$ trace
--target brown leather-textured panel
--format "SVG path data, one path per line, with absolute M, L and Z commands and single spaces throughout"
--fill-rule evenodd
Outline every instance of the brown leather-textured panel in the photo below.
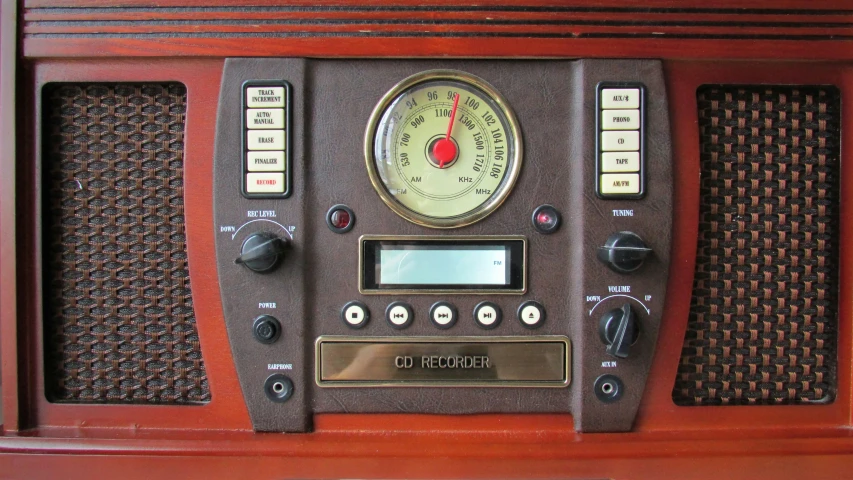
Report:
M 255 429 L 274 431 L 306 431 L 311 425 L 309 405 L 312 368 L 313 338 L 309 330 L 311 323 L 307 310 L 312 293 L 311 262 L 307 251 L 310 245 L 305 216 L 308 193 L 305 186 L 309 159 L 304 147 L 306 118 L 305 99 L 306 61 L 302 59 L 265 60 L 252 62 L 230 58 L 225 64 L 219 100 L 216 143 L 214 153 L 214 214 L 217 263 L 223 308 L 231 349 L 245 400 Z M 293 153 L 292 195 L 286 199 L 246 199 L 241 195 L 242 130 L 242 83 L 247 80 L 286 80 L 293 85 L 292 99 L 291 144 L 286 146 Z M 252 232 L 269 232 L 287 241 L 288 247 L 279 267 L 274 271 L 261 274 L 250 272 L 246 267 L 234 263 L 243 240 Z M 272 373 L 284 373 L 294 382 L 294 393 L 286 403 L 272 403 L 263 391 L 264 380 Z M 272 344 L 263 344 L 255 340 L 252 331 L 253 319 L 262 314 L 272 315 L 281 322 L 282 330 L 279 340 Z M 323 222 L 325 210 L 318 217 Z
M 167 84 L 61 84 L 47 88 L 45 95 L 45 267 L 45 382 L 49 399 L 61 402 L 140 402 L 167 403 L 208 402 L 211 397 L 195 324 L 187 262 L 183 191 L 184 116 L 186 109 L 186 88 L 179 83 Z
M 630 430 L 654 350 L 668 271 L 671 190 L 669 126 L 663 77 L 659 62 L 627 61 L 320 61 L 293 59 L 232 59 L 226 63 L 219 111 L 215 165 L 215 208 L 220 281 L 231 346 L 256 430 L 298 430 L 306 428 L 310 412 L 390 412 L 471 414 L 497 412 L 573 412 L 577 427 L 587 431 Z M 383 94 L 408 75 L 435 68 L 454 68 L 484 78 L 506 97 L 518 117 L 525 143 L 522 173 L 505 203 L 485 220 L 463 228 L 439 231 L 410 223 L 386 208 L 371 185 L 365 167 L 363 144 L 367 118 Z M 396 336 L 500 336 L 561 335 L 572 340 L 572 385 L 567 388 L 318 388 L 314 383 L 313 341 L 320 335 Z M 360 295 L 358 288 L 358 237 L 364 234 L 429 235 L 524 235 L 528 238 L 529 275 L 526 295 Z M 240 196 L 240 86 L 245 80 L 283 79 L 293 84 L 293 160 L 294 196 L 285 200 L 248 200 Z M 602 81 L 642 82 L 647 87 L 648 193 L 642 200 L 601 200 L 595 196 L 595 86 Z M 614 273 L 596 259 L 596 250 L 612 232 L 631 230 L 645 239 L 654 252 L 641 270 L 631 276 Z M 632 303 L 643 333 L 626 360 L 608 356 L 598 336 L 598 317 L 626 302 Z M 291 243 L 282 267 L 270 274 L 256 274 L 234 263 L 242 239 L 255 230 L 273 232 Z M 294 382 L 296 395 L 283 405 L 270 402 L 262 392 L 263 380 L 283 363 Z M 563 227 L 553 235 L 537 234 L 529 220 L 534 209 L 543 203 L 555 206 L 563 215 Z M 263 346 L 252 337 L 251 320 L 262 313 L 274 315 L 283 323 L 282 340 Z M 626 386 L 622 400 L 609 404 L 599 402 L 591 389 L 596 378 L 603 373 L 618 374 Z M 332 233 L 325 223 L 325 213 L 334 204 L 347 204 L 357 215 L 353 230 L 345 234 Z M 430 306 L 439 300 L 453 303 L 459 311 L 460 319 L 451 329 L 439 330 L 427 319 Z M 392 301 L 407 301 L 414 310 L 414 323 L 403 331 L 392 328 L 383 317 L 386 306 Z M 483 330 L 473 322 L 473 307 L 484 299 L 499 305 L 504 321 L 493 330 Z M 548 320 L 537 330 L 526 329 L 515 315 L 520 303 L 535 299 L 545 307 Z M 349 329 L 340 319 L 340 308 L 353 299 L 367 304 L 371 320 L 360 330 Z M 621 296 L 607 298 L 612 287 L 622 292 L 627 285 L 634 300 Z M 262 221 L 250 216 L 249 212 L 268 212 Z M 294 226 L 292 237 L 282 227 Z
M 700 227 L 693 294 L 687 334 L 672 398 L 680 405 L 742 405 L 831 402 L 835 388 L 838 255 L 837 224 L 839 204 L 840 95 L 834 87 L 708 86 L 698 91 L 702 181 L 700 185 Z

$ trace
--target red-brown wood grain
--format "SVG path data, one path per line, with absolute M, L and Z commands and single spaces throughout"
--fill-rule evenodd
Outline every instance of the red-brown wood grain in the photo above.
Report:
M 733 40 L 717 42 L 698 39 L 683 39 L 669 40 L 647 39 L 614 40 L 610 39 L 560 39 L 510 38 L 497 41 L 491 38 L 463 38 L 451 37 L 422 39 L 418 38 L 345 38 L 332 49 L 328 38 L 303 37 L 283 38 L 196 38 L 169 37 L 165 38 L 104 39 L 64 38 L 58 43 L 51 39 L 33 38 L 25 40 L 24 53 L 28 58 L 55 57 L 190 56 L 303 56 L 337 58 L 360 57 L 512 57 L 519 58 L 542 57 L 596 57 L 607 51 L 607 58 L 735 59 L 740 60 L 779 58 L 779 49 L 783 48 L 787 59 L 813 61 L 853 61 L 853 42 L 804 41 L 780 45 L 778 41 L 760 40 Z
M 0 429 L 18 429 L 18 399 L 17 350 L 16 306 L 17 284 L 15 276 L 16 266 L 15 184 L 16 180 L 16 112 L 15 93 L 17 65 L 16 39 L 17 35 L 16 20 L 16 10 L 14 2 L 0 2 L 0 382 L 2 393 L 2 425 Z
M 329 415 L 318 418 L 318 433 L 293 435 L 202 432 L 187 434 L 157 434 L 100 438 L 89 436 L 75 438 L 37 437 L 0 439 L 0 468 L 16 461 L 16 467 L 27 468 L 31 478 L 47 478 L 61 470 L 64 478 L 85 478 L 95 466 L 104 472 L 121 472 L 121 478 L 155 478 L 180 475 L 195 478 L 304 478 L 308 477 L 481 478 L 659 478 L 845 478 L 839 474 L 849 469 L 852 440 L 847 430 L 815 432 L 795 429 L 765 432 L 742 430 L 699 432 L 688 435 L 674 433 L 574 434 L 564 416 L 483 416 L 461 417 L 407 416 L 347 416 L 342 420 Z M 28 459 L 26 454 L 38 453 L 39 463 Z
M 0 478 L 79 478 L 90 477 L 157 478 L 411 477 L 738 478 L 845 478 L 853 466 L 852 324 L 853 253 L 841 248 L 837 400 L 824 406 L 722 407 L 676 407 L 670 398 L 683 343 L 692 286 L 697 234 L 699 165 L 696 87 L 709 83 L 837 84 L 844 99 L 853 97 L 853 40 L 845 39 L 853 29 L 853 1 L 755 1 L 744 11 L 739 0 L 671 0 L 570 2 L 497 0 L 482 5 L 492 9 L 420 10 L 411 15 L 434 24 L 404 24 L 392 6 L 417 6 L 421 2 L 384 0 L 370 4 L 348 1 L 288 2 L 296 6 L 342 6 L 350 9 L 267 11 L 185 7 L 258 5 L 254 0 L 203 2 L 192 0 L 28 0 L 22 9 L 21 60 L 8 45 L 16 17 L 12 1 L 0 4 L 0 346 L 5 431 L 0 436 Z M 252 432 L 225 332 L 218 282 L 213 258 L 212 175 L 213 140 L 223 56 L 286 56 L 334 57 L 445 56 L 664 58 L 672 126 L 675 190 L 671 278 L 658 346 L 634 432 L 621 434 L 584 434 L 573 431 L 571 415 L 317 415 L 312 434 L 257 434 Z M 213 398 L 207 406 L 59 405 L 45 401 L 40 380 L 43 371 L 37 298 L 37 184 L 34 167 L 37 156 L 36 85 L 48 81 L 146 81 L 178 80 L 187 85 L 189 104 L 186 127 L 186 201 L 188 242 L 198 327 Z M 490 35 L 502 32 L 564 34 L 566 38 L 517 38 L 424 36 L 404 37 L 312 36 L 325 32 L 352 33 L 364 29 L 448 33 L 464 29 Z M 852 174 L 853 152 L 842 149 L 840 244 L 853 239 Z M 574 32 L 651 32 L 664 23 L 668 30 L 720 38 L 578 38 Z M 264 27 L 270 34 L 297 33 L 305 36 L 252 38 L 216 36 Z M 843 138 L 853 138 L 853 103 L 843 101 Z M 774 38 L 741 39 L 732 36 L 748 22 L 748 28 Z M 152 31 L 204 33 L 206 37 L 150 37 Z M 288 20 L 296 23 L 255 27 L 251 20 Z M 519 24 L 470 24 L 488 17 Z M 15 97 L 22 107 L 18 116 L 8 106 Z M 16 92 L 8 81 L 25 72 Z M 500 8 L 564 6 L 564 10 Z M 453 7 L 459 2 L 442 0 L 431 5 Z M 17 124 L 18 152 L 10 129 Z M 124 35 L 121 39 L 102 36 L 107 31 Z M 160 23 L 174 20 L 189 22 L 185 25 Z
M 357 0 L 293 0 L 289 1 L 273 0 L 265 2 L 254 0 L 124 0 L 23 0 L 25 8 L 100 7 L 179 7 L 192 6 L 196 7 L 220 5 L 243 6 L 271 5 L 294 6 L 344 6 L 358 7 L 365 11 L 382 7 L 419 5 L 433 7 L 449 7 L 472 6 L 492 7 L 496 6 L 524 8 L 529 7 L 570 7 L 593 8 L 632 7 L 638 11 L 661 8 L 684 9 L 722 9 L 742 11 L 768 10 L 782 12 L 791 10 L 832 11 L 842 10 L 850 7 L 849 1 L 827 0 L 813 0 L 806 4 L 798 0 L 759 0 L 745 5 L 741 0 L 552 0 L 492 0 L 488 2 L 449 0 L 414 1 L 408 0 L 375 0 L 368 2 Z
M 351 1 L 293 2 L 157 2 L 158 9 L 142 0 L 115 3 L 102 1 L 70 2 L 76 8 L 50 8 L 68 6 L 69 2 L 27 1 L 23 12 L 23 52 L 27 57 L 66 56 L 164 55 L 197 56 L 324 56 L 336 57 L 393 56 L 417 57 L 430 56 L 577 57 L 598 55 L 603 51 L 615 58 L 777 58 L 779 46 L 784 46 L 786 59 L 821 60 L 853 58 L 853 7 L 851 2 L 763 2 L 744 7 L 731 1 L 687 1 L 619 2 L 610 0 L 590 2 L 502 1 L 479 4 L 442 1 L 427 3 L 385 0 L 368 4 Z

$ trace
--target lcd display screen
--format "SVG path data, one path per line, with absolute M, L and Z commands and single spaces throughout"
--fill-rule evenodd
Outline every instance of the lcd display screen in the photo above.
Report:
M 380 247 L 378 253 L 379 283 L 385 285 L 440 285 L 444 284 L 455 285 L 507 285 L 509 278 L 509 261 L 508 248 L 504 246 L 478 246 L 474 247 L 456 246 L 404 246 L 386 245 Z
M 415 290 L 518 290 L 523 288 L 524 241 L 520 240 L 474 240 L 470 241 L 420 240 L 365 240 L 362 247 L 364 260 L 363 269 L 362 288 L 366 290 L 394 290 L 398 289 Z

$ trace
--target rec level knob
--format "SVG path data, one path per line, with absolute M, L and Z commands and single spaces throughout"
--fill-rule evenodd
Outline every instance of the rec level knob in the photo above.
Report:
M 619 358 L 628 358 L 629 348 L 637 339 L 639 335 L 639 329 L 633 312 L 629 304 L 627 303 L 620 308 L 614 309 L 608 312 L 600 319 L 599 326 L 599 334 L 602 342 L 607 345 L 606 352 L 610 355 Z
M 630 273 L 639 269 L 642 265 L 645 259 L 652 251 L 639 236 L 631 232 L 624 231 L 611 234 L 606 240 L 604 245 L 599 247 L 597 254 L 598 259 L 604 263 L 612 270 L 618 273 Z
M 241 253 L 235 261 L 236 264 L 241 264 L 255 272 L 262 273 L 271 271 L 277 267 L 284 255 L 285 250 L 287 246 L 287 241 L 267 232 L 253 233 L 244 241 L 241 247 Z

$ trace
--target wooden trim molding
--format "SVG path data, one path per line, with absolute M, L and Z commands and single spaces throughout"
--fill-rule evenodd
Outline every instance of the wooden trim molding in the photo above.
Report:
M 0 433 L 10 430 L 17 430 L 19 413 L 17 360 L 18 356 L 17 334 L 16 227 L 16 133 L 17 113 L 16 109 L 17 61 L 17 18 L 16 1 L 2 1 L 0 5 L 0 331 L 0 384 L 2 388 L 2 411 L 0 415 Z
M 117 4 L 95 1 L 73 3 L 41 0 L 25 2 L 23 13 L 23 50 L 26 57 L 60 56 L 169 55 L 235 56 L 324 56 L 345 57 L 368 56 L 512 56 L 516 57 L 589 56 L 606 49 L 611 58 L 774 58 L 782 47 L 788 59 L 853 59 L 853 6 L 811 1 L 807 7 L 793 2 L 776 2 L 770 7 L 735 8 L 730 1 L 644 2 L 616 2 L 611 0 L 594 3 L 532 1 L 479 4 L 439 1 L 429 4 L 382 0 L 368 6 L 351 1 L 291 2 L 267 2 L 261 6 L 250 2 L 166 2 L 126 1 Z

